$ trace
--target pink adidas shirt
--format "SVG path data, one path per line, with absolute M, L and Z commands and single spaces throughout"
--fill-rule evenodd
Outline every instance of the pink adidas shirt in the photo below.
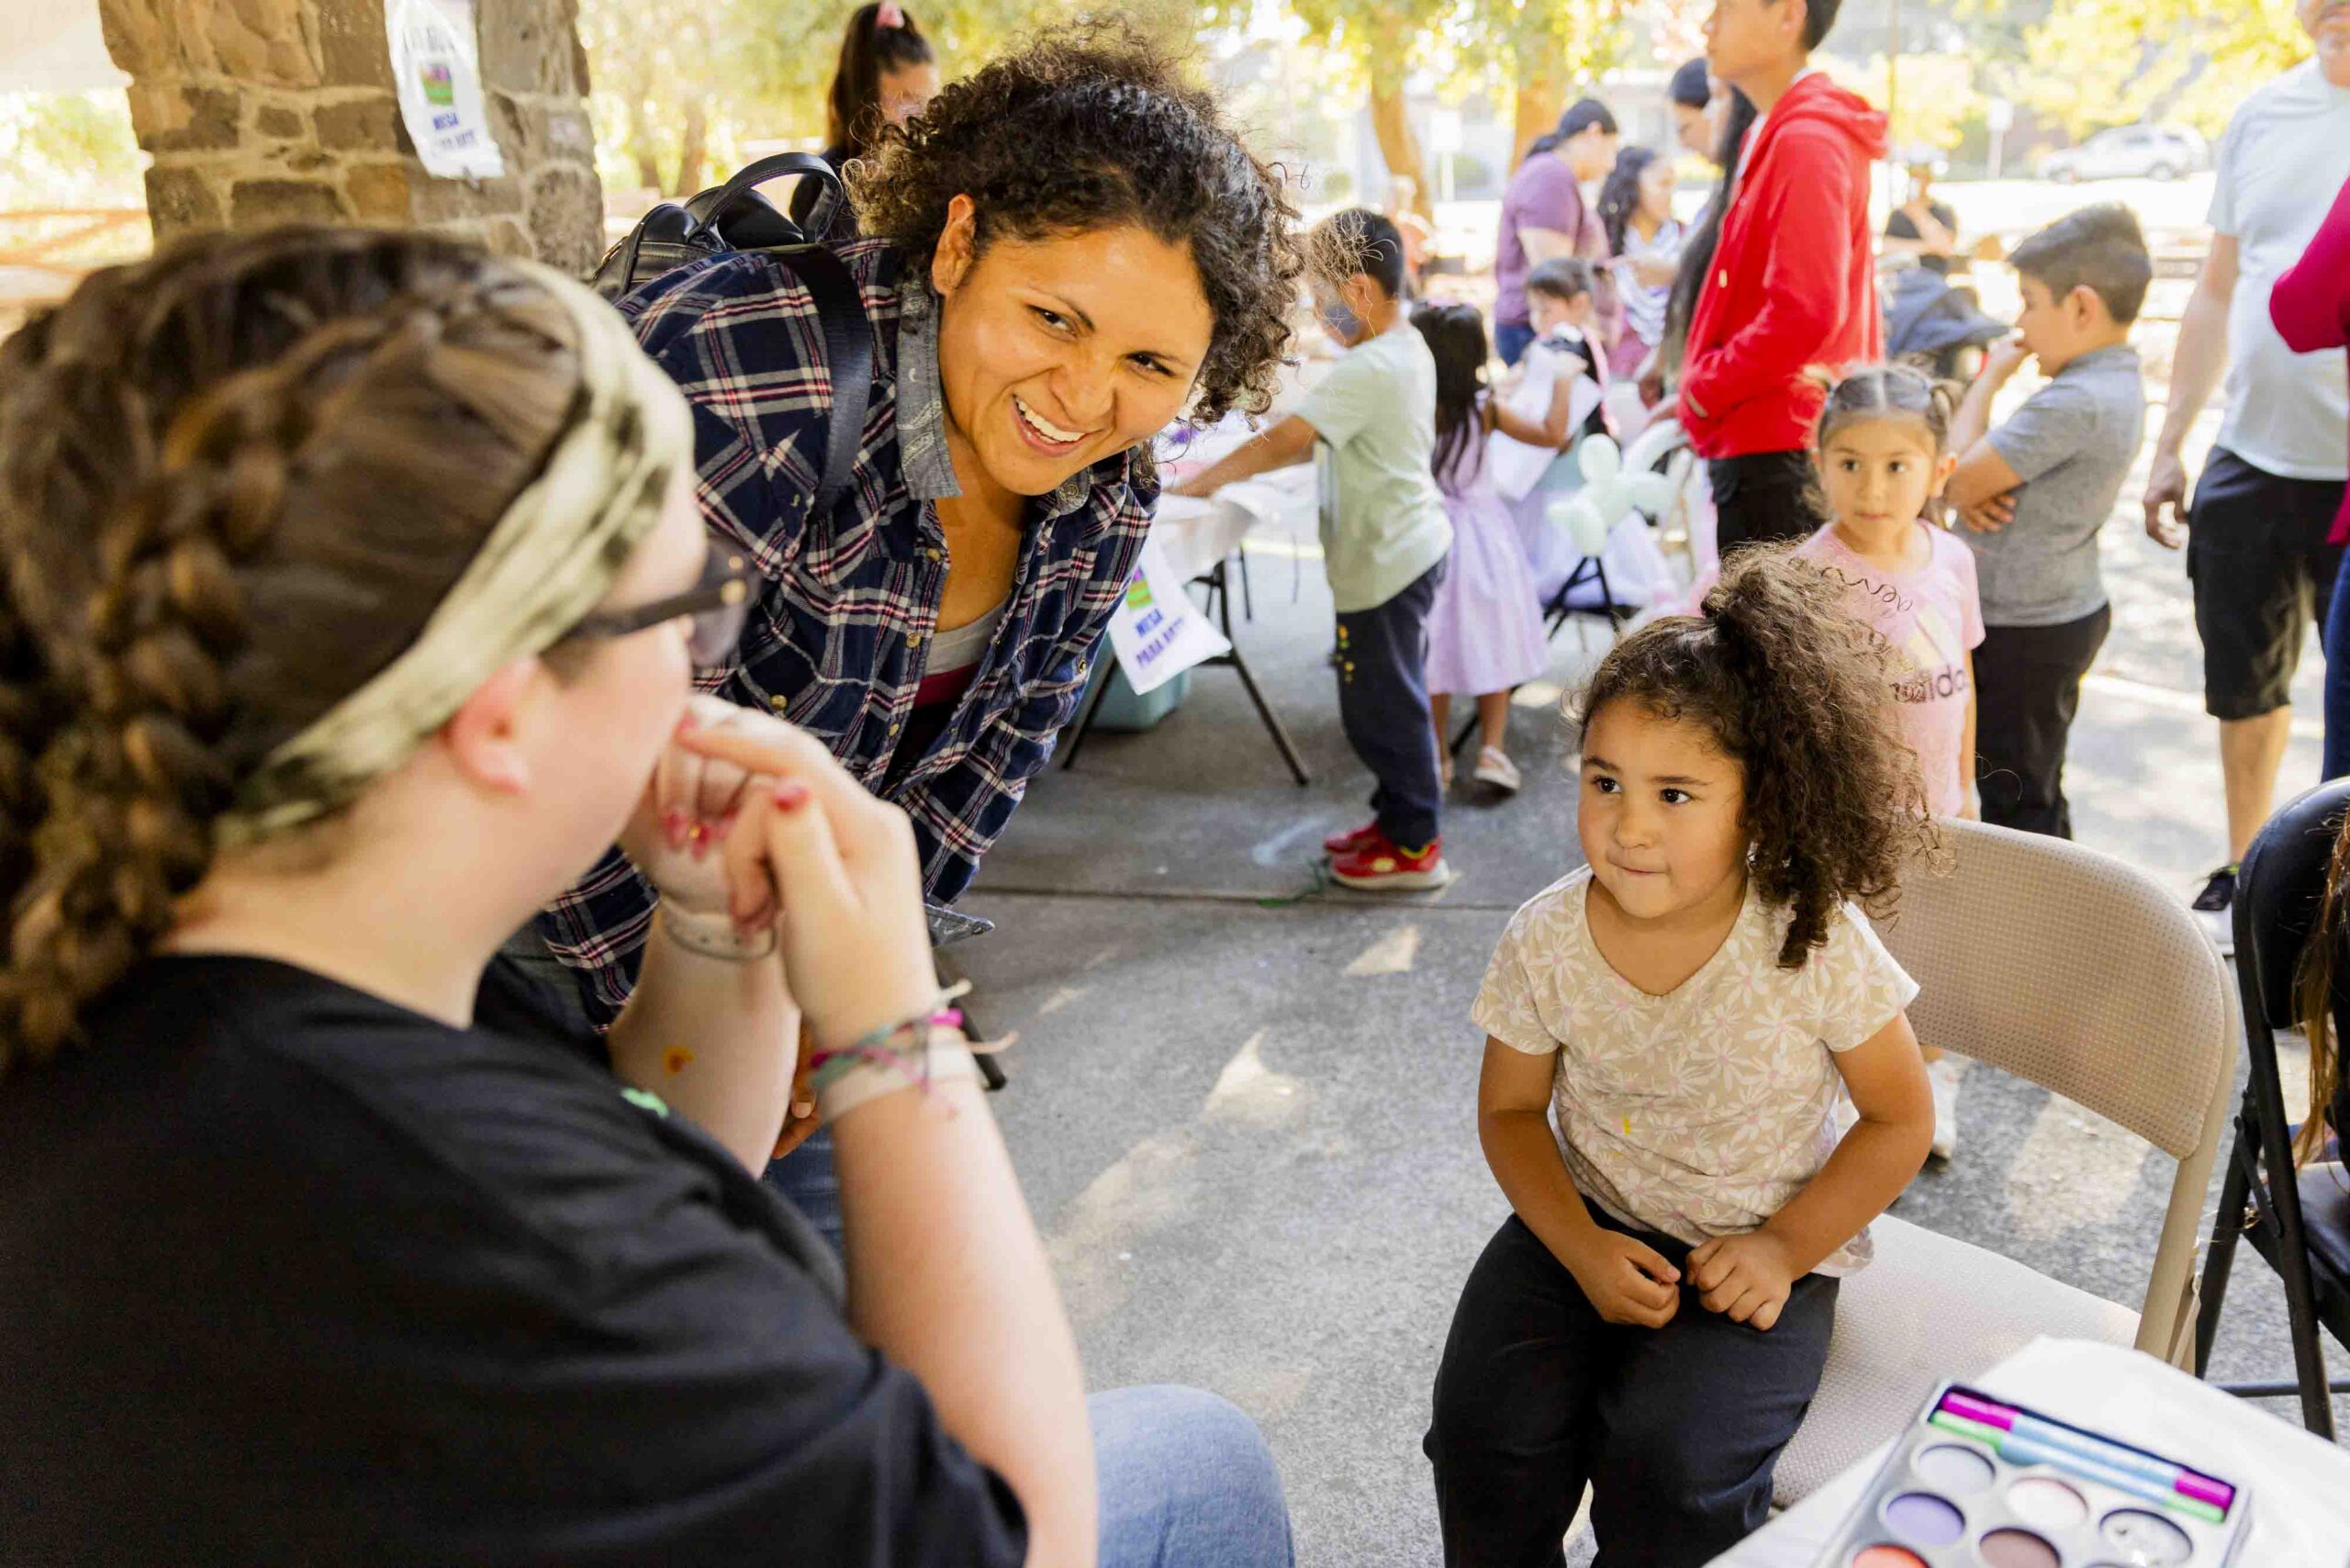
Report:
M 1956 816 L 1964 812 L 1971 783 L 1972 759 L 1962 756 L 1972 689 L 1966 655 L 1985 639 L 1973 553 L 1948 530 L 1920 521 L 1931 549 L 1926 564 L 1912 572 L 1886 573 L 1846 546 L 1829 524 L 1798 546 L 1796 554 L 1814 560 L 1845 588 L 1847 607 L 1854 616 L 1871 625 L 1906 657 L 1910 671 L 1897 683 L 1901 735 L 1918 755 L 1930 809 L 1939 815 Z

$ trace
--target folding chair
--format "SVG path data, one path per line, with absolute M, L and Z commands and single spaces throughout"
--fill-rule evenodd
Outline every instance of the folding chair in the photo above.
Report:
M 2274 1031 L 2297 1024 L 2302 955 L 2320 915 L 2332 851 L 2350 799 L 2350 778 L 2327 783 L 2290 802 L 2265 825 L 2241 867 L 2233 909 L 2237 977 L 2248 1056 L 2247 1075 L 2204 1271 L 2195 1365 L 2199 1375 L 2206 1370 L 2238 1239 L 2245 1238 L 2282 1280 L 2296 1380 L 2224 1385 L 2247 1398 L 2299 1394 L 2305 1427 L 2328 1439 L 2335 1436 L 2328 1392 L 2350 1392 L 2350 1381 L 2328 1381 L 2318 1328 L 2350 1346 L 2350 1190 L 2341 1160 L 2317 1161 L 2295 1171 Z M 2350 973 L 2339 976 L 2330 1002 L 2337 1042 L 2350 1021 Z
M 2197 1236 L 2204 1193 L 2232 1094 L 2236 1037 L 2221 960 L 2189 913 L 2159 883 L 2119 860 L 2062 840 L 1957 820 L 1943 824 L 1956 861 L 1947 876 L 1918 871 L 1905 880 L 1898 915 L 1881 931 L 1887 946 L 1921 987 L 1909 1015 L 1920 1039 L 2018 1075 L 2119 1124 L 2178 1161 L 2142 1305 L 2135 1313 L 1986 1250 L 1887 1215 L 1873 1223 L 1875 1260 L 1843 1282 L 1824 1377 L 1803 1426 L 1778 1462 L 1774 1493 L 1782 1505 L 1796 1502 L 1898 1430 L 1941 1378 L 1977 1374 L 2040 1334 L 2125 1343 L 2183 1367 L 2192 1364 Z

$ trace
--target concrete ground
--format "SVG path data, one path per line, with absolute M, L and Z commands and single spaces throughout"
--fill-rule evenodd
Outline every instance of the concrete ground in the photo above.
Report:
M 959 949 L 989 1030 L 1019 1032 L 997 1108 L 1054 1258 L 1096 1387 L 1170 1380 L 1221 1391 L 1261 1422 L 1285 1473 L 1303 1562 L 1421 1565 L 1439 1559 L 1428 1470 L 1418 1450 L 1431 1379 L 1459 1286 L 1505 1206 L 1477 1150 L 1472 1113 L 1481 1040 L 1466 1015 L 1494 941 L 1516 904 L 1578 864 L 1567 741 L 1551 690 L 1525 694 L 1511 742 L 1528 785 L 1506 803 L 1456 790 L 1445 846 L 1460 879 L 1438 896 L 1390 901 L 1317 887 L 1318 839 L 1362 818 L 1368 783 L 1339 735 L 1328 666 L 1330 601 L 1312 553 L 1276 534 L 1251 547 L 1257 614 L 1237 639 L 1310 762 L 1312 787 L 1292 783 L 1229 671 L 1195 672 L 1188 702 L 1152 732 L 1091 736 L 1075 770 L 1040 776 L 966 904 L 1000 923 L 997 934 Z M 2137 524 L 2133 486 L 2104 542 L 2118 626 L 2085 698 L 2069 782 L 2082 839 L 2141 865 L 2187 898 L 2223 850 L 2214 725 L 2200 713 L 2199 653 L 2178 557 L 2154 547 Z M 1922 1173 L 1898 1212 L 2120 1302 L 2140 1300 L 2169 1181 L 2168 1161 L 2116 1127 L 2030 1086 L 1978 1068 L 1965 1081 L 1958 1159 Z M 2215 1374 L 2283 1379 L 2290 1373 L 2277 1282 L 2246 1249 L 2221 1327 Z M 2312 645 L 2285 777 L 2288 794 L 2316 781 L 2318 670 Z M 1604 632 L 1559 638 L 1552 681 L 1563 687 L 1596 655 Z

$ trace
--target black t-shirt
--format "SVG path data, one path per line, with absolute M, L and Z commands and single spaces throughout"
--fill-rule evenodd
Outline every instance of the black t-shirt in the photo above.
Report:
M 707 1137 L 563 1046 L 486 1028 L 457 1031 L 308 972 L 255 958 L 176 958 L 147 962 L 89 1020 L 91 1044 L 0 1082 L 0 1559 L 14 1567 L 71 1562 L 470 1564 L 1013 1564 L 1024 1556 L 1024 1519 L 1010 1490 L 946 1435 L 920 1383 L 856 1339 L 801 1259 L 778 1200 Z
M 1897 207 L 1889 217 L 1885 232 L 1887 238 L 1920 241 L 1923 237 L 1916 223 L 1907 212 Z M 1951 274 L 1959 264 L 1956 257 L 1920 253 L 1917 259 L 1919 265 L 1945 276 Z M 1958 222 L 1953 209 L 1945 204 L 1930 200 L 1927 204 L 1929 214 L 1954 237 L 1957 232 Z

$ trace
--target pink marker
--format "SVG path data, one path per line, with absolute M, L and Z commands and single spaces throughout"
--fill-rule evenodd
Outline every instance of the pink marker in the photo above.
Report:
M 1954 1388 L 1944 1394 L 1939 1407 L 1952 1415 L 1992 1427 L 2143 1479 L 2168 1486 L 2179 1494 L 2208 1504 L 2224 1513 L 2232 1506 L 2233 1487 L 2174 1463 Z

